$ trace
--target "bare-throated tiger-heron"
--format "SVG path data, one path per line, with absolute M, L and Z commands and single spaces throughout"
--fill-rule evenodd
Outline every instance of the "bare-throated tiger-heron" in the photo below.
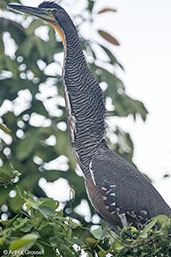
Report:
M 66 106 L 68 126 L 68 130 L 73 151 L 76 160 L 83 172 L 87 191 L 92 204 L 100 216 L 110 225 L 114 232 L 119 234 L 122 227 L 131 224 L 136 226 L 157 215 L 162 214 L 171 217 L 171 210 L 158 192 L 140 172 L 132 165 L 108 148 L 105 138 L 105 108 L 103 94 L 100 87 L 90 71 L 81 47 L 77 30 L 67 12 L 60 6 L 54 2 L 45 1 L 36 8 L 29 7 L 21 5 L 8 5 L 13 9 L 36 16 L 50 24 L 59 34 L 62 40 L 64 47 L 63 83 Z

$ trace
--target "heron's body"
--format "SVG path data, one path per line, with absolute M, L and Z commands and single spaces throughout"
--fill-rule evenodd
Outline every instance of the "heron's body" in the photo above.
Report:
M 105 109 L 102 90 L 91 73 L 89 69 L 81 47 L 77 31 L 72 21 L 63 8 L 52 2 L 43 2 L 39 7 L 30 9 L 24 6 L 10 5 L 13 8 L 28 13 L 32 14 L 45 20 L 55 28 L 60 35 L 64 45 L 64 60 L 63 75 L 64 93 L 66 105 L 68 125 L 68 129 L 73 150 L 75 157 L 83 172 L 85 177 L 85 182 L 90 199 L 94 207 L 101 217 L 108 222 L 114 231 L 119 234 L 120 228 L 129 224 L 136 226 L 140 223 L 144 223 L 148 219 L 157 215 L 162 214 L 171 217 L 171 209 L 166 203 L 157 191 L 137 169 L 108 148 L 105 138 Z

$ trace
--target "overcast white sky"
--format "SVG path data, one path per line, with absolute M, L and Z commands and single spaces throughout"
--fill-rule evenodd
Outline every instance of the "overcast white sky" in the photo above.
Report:
M 115 119 L 114 122 L 121 126 L 125 130 L 131 133 L 135 146 L 134 161 L 141 171 L 145 172 L 154 180 L 154 184 L 167 202 L 171 207 L 171 179 L 161 179 L 163 174 L 167 173 L 171 175 L 171 114 L 171 70 L 171 4 L 171 0 L 105 0 L 98 0 L 96 5 L 95 10 L 99 10 L 103 7 L 113 7 L 117 9 L 118 13 L 111 13 L 100 15 L 96 20 L 95 25 L 99 28 L 103 28 L 115 36 L 121 43 L 121 47 L 111 47 L 112 50 L 126 69 L 125 73 L 118 71 L 118 74 L 124 82 L 126 86 L 128 94 L 133 97 L 142 101 L 146 106 L 149 112 L 147 121 L 144 123 L 139 119 L 135 122 L 131 119 Z M 82 1 L 76 0 L 68 0 L 67 10 L 70 15 L 81 10 L 81 6 Z M 43 1 L 38 0 L 22 0 L 25 5 L 36 6 Z M 77 3 L 77 8 L 73 8 L 72 3 Z M 90 32 L 85 31 L 86 34 Z

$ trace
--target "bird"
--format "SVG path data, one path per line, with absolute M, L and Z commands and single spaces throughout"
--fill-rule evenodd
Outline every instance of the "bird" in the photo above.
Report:
M 62 74 L 64 95 L 66 107 L 68 132 L 74 156 L 82 171 L 84 176 L 86 189 L 91 203 L 100 217 L 106 221 L 114 232 L 119 235 L 123 227 L 131 225 L 138 227 L 157 215 L 165 215 L 171 218 L 171 209 L 167 204 L 159 193 L 140 171 L 108 147 L 106 139 L 106 128 L 105 124 L 106 112 L 103 92 L 90 70 L 81 47 L 79 36 L 76 28 L 72 20 L 66 11 L 54 1 L 44 1 L 37 7 L 31 7 L 15 4 L 8 4 L 9 7 L 21 12 L 35 16 L 43 20 L 52 26 L 58 33 L 62 41 L 64 48 L 64 61 Z

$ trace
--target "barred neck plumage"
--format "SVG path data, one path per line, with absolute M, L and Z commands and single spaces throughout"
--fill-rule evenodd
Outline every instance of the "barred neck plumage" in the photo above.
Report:
M 91 73 L 89 69 L 82 50 L 77 32 L 76 31 L 72 32 L 67 31 L 66 36 L 65 58 L 64 65 L 63 73 L 64 85 L 64 91 L 65 95 L 66 105 L 68 120 L 68 127 L 73 150 L 80 165 L 82 169 L 88 167 L 92 157 L 95 152 L 99 147 L 104 137 L 105 133 L 105 124 L 104 120 L 105 116 L 105 109 L 103 95 L 102 91 L 100 87 Z

